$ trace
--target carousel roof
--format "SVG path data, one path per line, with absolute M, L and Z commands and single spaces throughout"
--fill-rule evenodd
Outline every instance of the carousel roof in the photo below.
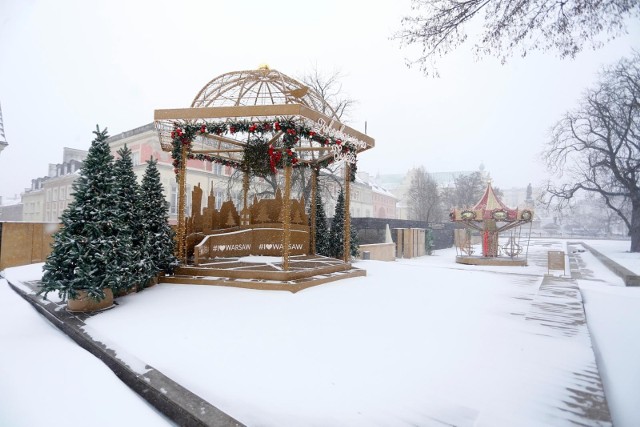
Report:
M 487 187 L 483 195 L 480 199 L 475 205 L 472 209 L 475 210 L 492 211 L 496 209 L 513 210 L 507 207 L 498 197 L 492 187 L 491 182 L 488 182 Z
M 481 221 L 493 219 L 499 221 L 511 222 L 514 221 L 522 221 L 527 222 L 532 219 L 533 213 L 529 208 L 521 211 L 517 208 L 513 209 L 506 206 L 495 193 L 490 182 L 488 182 L 484 193 L 478 202 L 472 208 L 462 209 L 457 208 L 452 211 L 450 215 L 452 221 Z

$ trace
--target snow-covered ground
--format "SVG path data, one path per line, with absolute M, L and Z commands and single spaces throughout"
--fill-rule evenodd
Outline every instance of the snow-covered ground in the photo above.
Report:
M 630 246 L 630 240 L 584 240 L 585 243 L 602 253 L 620 265 L 635 273 L 636 275 L 640 275 L 640 253 L 633 253 L 629 252 Z
M 52 325 L 9 287 L 6 280 L 0 278 L 0 426 L 14 427 L 55 426 L 164 426 L 173 424 L 119 380 L 107 366 L 83 349 Z M 19 275 L 31 280 L 38 275 L 39 269 L 30 266 L 11 269 L 12 281 Z
M 563 241 L 544 239 L 531 246 L 529 267 L 479 267 L 454 264 L 455 250 L 436 251 L 435 256 L 394 262 L 361 261 L 356 266 L 367 269 L 367 277 L 349 279 L 293 293 L 214 287 L 164 284 L 119 299 L 119 306 L 86 320 L 91 328 L 247 425 L 434 425 L 434 419 L 453 420 L 455 425 L 554 425 L 563 415 L 540 411 L 540 405 L 558 398 L 556 390 L 549 387 L 549 376 L 557 375 L 558 357 L 580 364 L 591 357 L 572 339 L 550 342 L 539 335 L 524 319 L 546 271 L 546 250 L 567 250 Z M 64 373 L 70 369 L 50 359 L 59 354 L 65 361 L 72 349 L 56 347 L 48 341 L 53 335 L 91 360 L 90 356 L 39 317 L 24 300 L 10 294 L 3 282 L 0 300 L 9 314 L 0 324 L 3 348 L 16 348 L 8 354 L 0 352 L 0 419 L 18 419 L 18 425 L 42 425 L 19 416 L 48 395 L 59 395 L 59 389 L 81 390 L 82 396 L 115 395 L 126 401 L 141 401 L 124 386 L 117 390 L 109 383 L 88 394 L 85 384 L 74 385 Z M 590 329 L 597 348 L 598 360 L 615 426 L 640 426 L 640 293 L 640 288 L 622 288 L 598 260 L 580 252 L 592 275 L 580 281 Z M 37 265 L 5 270 L 10 281 L 37 280 L 41 274 Z M 71 396 L 50 402 L 49 416 L 68 422 L 64 409 Z M 85 367 L 85 372 L 110 372 L 94 358 L 95 365 Z M 152 424 L 159 416 L 139 414 L 141 425 Z M 15 326 L 38 324 L 38 334 Z M 32 358 L 19 356 L 23 353 L 35 354 Z
M 608 270 L 588 251 L 579 255 L 592 274 L 578 281 L 583 297 L 589 328 L 592 334 L 600 372 L 603 378 L 605 390 L 615 426 L 640 426 L 640 349 L 640 287 L 625 287 L 623 280 Z M 610 240 L 592 240 L 585 243 L 636 274 L 640 274 L 640 253 L 629 253 L 630 241 Z

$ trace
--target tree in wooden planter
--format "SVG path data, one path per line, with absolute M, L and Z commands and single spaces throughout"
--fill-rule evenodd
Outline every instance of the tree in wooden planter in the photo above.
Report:
M 120 258 L 122 253 L 121 243 L 118 239 L 121 222 L 115 213 L 113 207 L 115 178 L 113 172 L 112 158 L 107 141 L 107 130 L 96 127 L 94 139 L 78 178 L 73 185 L 74 199 L 63 213 L 61 219 L 62 227 L 54 236 L 52 251 L 45 264 L 40 293 L 46 297 L 49 292 L 57 291 L 61 298 L 71 300 L 84 297 L 94 302 L 112 298 L 112 290 L 122 286 L 123 277 L 130 275 L 127 263 Z
M 174 233 L 168 222 L 168 208 L 164 195 L 156 160 L 151 159 L 147 164 L 141 187 L 140 202 L 141 209 L 140 216 L 144 233 L 143 254 L 146 267 L 144 280 L 145 286 L 150 285 L 158 274 L 162 272 L 171 273 L 180 264 L 175 255 L 175 246 Z

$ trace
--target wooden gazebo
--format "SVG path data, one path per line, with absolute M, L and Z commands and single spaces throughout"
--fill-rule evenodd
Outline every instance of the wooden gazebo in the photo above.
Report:
M 357 154 L 374 146 L 373 138 L 339 122 L 331 107 L 314 90 L 283 74 L 264 66 L 257 70 L 226 73 L 209 82 L 198 94 L 189 108 L 155 110 L 154 118 L 163 150 L 171 152 L 179 187 L 178 196 L 177 253 L 182 263 L 187 264 L 187 236 L 185 211 L 187 163 L 191 159 L 214 162 L 233 167 L 243 172 L 244 212 L 248 210 L 248 193 L 250 177 L 255 174 L 284 171 L 284 189 L 282 211 L 282 266 L 285 271 L 289 269 L 291 177 L 293 168 L 310 168 L 316 171 L 312 176 L 312 200 L 315 200 L 317 188 L 316 179 L 319 169 L 337 161 L 344 161 L 345 211 L 344 263 L 348 261 L 350 228 L 349 206 L 350 166 L 357 159 Z M 315 226 L 315 203 L 311 203 L 311 225 Z M 313 251 L 315 230 L 311 229 L 309 250 Z

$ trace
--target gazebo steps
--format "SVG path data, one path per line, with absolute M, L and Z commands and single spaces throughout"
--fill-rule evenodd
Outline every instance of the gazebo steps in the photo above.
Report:
M 249 261 L 237 258 L 219 258 L 207 263 L 203 263 L 198 266 L 183 266 L 176 269 L 174 275 L 159 278 L 161 283 L 191 284 L 225 286 L 266 290 L 284 290 L 295 292 L 309 287 L 352 277 L 366 276 L 366 270 L 355 268 L 350 264 L 337 259 L 313 255 L 311 256 L 290 256 L 288 270 L 284 270 L 281 261 Z
M 178 274 L 162 277 L 159 283 L 186 284 L 207 285 L 232 287 L 262 290 L 282 290 L 289 291 L 294 293 L 307 288 L 348 278 L 366 276 L 366 271 L 353 267 L 346 270 L 337 271 L 329 273 L 319 274 L 292 280 L 278 280 L 260 279 L 256 278 L 250 279 L 223 277 L 211 275 L 200 275 Z

